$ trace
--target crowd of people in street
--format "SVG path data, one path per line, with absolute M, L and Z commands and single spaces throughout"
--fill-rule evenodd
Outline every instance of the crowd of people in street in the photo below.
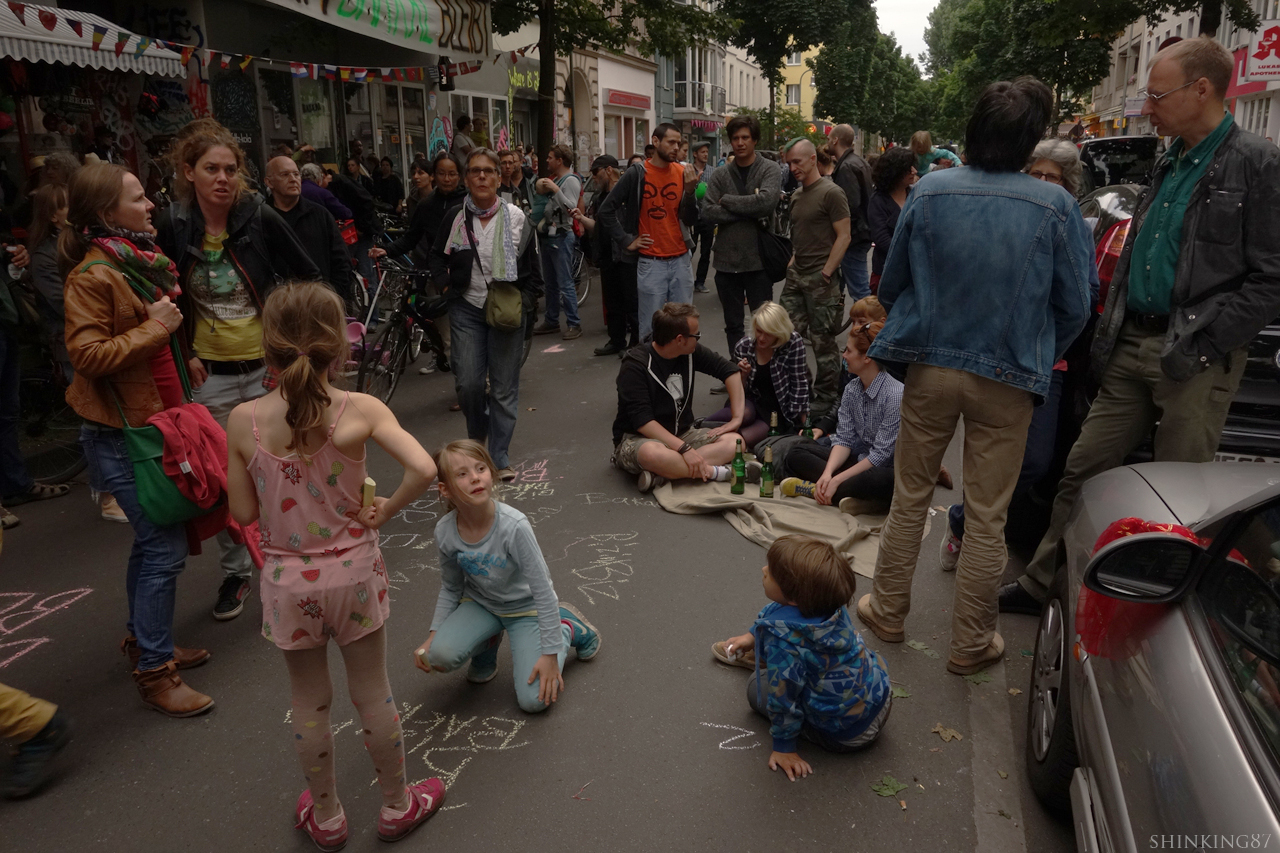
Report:
M 1237 126 L 1223 104 L 1233 59 L 1212 39 L 1188 39 L 1159 51 L 1143 111 L 1172 142 L 1136 214 L 1100 316 L 1093 239 L 1075 198 L 1081 167 L 1072 143 L 1046 137 L 1055 104 L 1049 88 L 1031 77 L 989 85 L 975 105 L 960 158 L 923 132 L 869 160 L 857 154 L 854 128 L 837 124 L 824 148 L 800 137 L 767 158 L 756 118 L 737 115 L 725 127 L 731 157 L 717 167 L 672 124 L 658 124 L 644 156 L 595 158 L 585 181 L 568 146 L 492 151 L 482 128 L 460 119 L 450 149 L 411 162 L 408 193 L 392 166 L 353 144 L 339 174 L 324 170 L 307 146 L 279 152 L 265 167 L 266 199 L 248 184 L 244 153 L 229 130 L 206 118 L 185 127 L 172 150 L 175 202 L 157 214 L 140 181 L 120 165 L 50 163 L 32 201 L 27 263 L 66 374 L 93 490 L 104 495 L 103 514 L 131 524 L 125 653 L 143 703 L 173 718 L 201 715 L 215 702 L 184 679 L 212 653 L 176 645 L 173 630 L 177 578 L 202 539 L 216 538 L 223 573 L 211 615 L 229 621 L 244 612 L 257 572 L 263 636 L 283 650 L 292 692 L 293 740 L 307 785 L 296 805 L 297 826 L 325 850 L 345 844 L 349 822 L 337 795 L 329 730 L 328 640 L 339 645 L 382 795 L 379 836 L 396 841 L 437 811 L 447 794 L 439 779 L 409 785 L 386 665 L 387 576 L 376 531 L 434 483 L 449 509 L 436 528 L 443 582 L 428 636 L 415 652 L 418 669 L 492 680 L 504 633 L 510 641 L 518 707 L 535 714 L 557 702 L 569 651 L 582 662 L 597 656 L 601 632 L 558 597 L 528 519 L 494 496 L 510 478 L 526 334 L 582 337 L 573 260 L 580 249 L 600 273 L 607 337 L 594 356 L 619 355 L 612 463 L 646 492 L 674 481 L 759 482 L 762 457 L 772 459 L 784 498 L 886 517 L 870 591 L 858 597 L 849 560 L 814 537 L 782 537 L 769 550 L 761 581 L 768 603 L 748 633 L 713 644 L 716 660 L 752 670 L 747 702 L 771 722 L 771 766 L 794 780 L 812 771 L 796 751 L 799 738 L 840 753 L 865 748 L 883 731 L 892 707 L 885 661 L 863 643 L 849 612 L 884 643 L 904 642 L 924 524 L 947 450 L 963 420 L 963 499 L 949 510 L 940 566 L 956 575 L 947 671 L 970 676 L 1004 657 L 997 612 L 1037 613 L 1057 568 L 1058 544 L 1084 481 L 1121 463 L 1154 428 L 1156 460 L 1211 460 L 1253 336 L 1280 312 L 1280 255 L 1271 223 L 1280 193 L 1280 150 Z M 388 254 L 409 256 L 448 305 L 448 363 L 467 434 L 431 456 L 377 398 L 336 388 L 332 369 L 347 355 L 347 307 L 371 262 Z M 1003 587 L 1009 503 L 1046 478 L 1053 456 L 1069 346 L 1086 343 L 1100 385 L 1058 485 L 1049 529 L 1022 579 Z M 0 733 L 20 743 L 8 794 L 31 794 L 69 737 L 69 720 L 52 705 L 0 684 Z M 0 498 L 8 506 L 67 494 L 25 474 L 15 435 L 17 362 L 12 338 L 0 323 Z M 175 477 L 189 515 L 164 514 L 155 484 L 137 476 L 145 430 L 185 445 L 201 488 Z M 405 468 L 402 482 L 386 497 L 370 493 L 363 459 L 371 439 Z M 711 267 L 724 319 L 724 350 L 705 342 L 697 306 Z M 381 240 L 377 209 L 404 210 L 409 225 L 396 240 Z M 700 416 L 696 376 L 705 373 L 728 404 Z

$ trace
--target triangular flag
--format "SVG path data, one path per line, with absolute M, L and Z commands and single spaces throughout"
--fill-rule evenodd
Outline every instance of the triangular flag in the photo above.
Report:
M 294 78 L 307 78 L 306 66 L 304 64 L 296 62 L 291 62 L 290 65 L 291 73 Z
M 117 38 L 117 42 L 114 49 L 116 57 L 120 57 L 121 53 L 133 34 L 126 32 L 119 32 Z
M 225 53 L 221 53 L 221 58 L 220 60 L 221 68 L 225 70 L 229 68 L 231 60 L 231 55 L 224 52 Z
M 93 45 L 92 49 L 95 51 L 99 50 L 103 40 L 108 31 L 107 27 L 98 25 L 93 25 L 93 34 L 92 39 Z
M 194 46 L 182 46 L 181 53 L 181 64 L 185 67 L 189 62 L 195 50 Z
M 47 10 L 38 10 L 38 16 L 40 21 L 47 31 L 52 32 L 56 27 L 58 19 L 55 13 Z
M 134 52 L 134 56 L 137 57 L 141 56 L 146 50 L 151 40 L 147 37 L 140 37 L 140 38 Z
M 339 70 L 340 79 L 345 82 L 349 80 L 350 74 L 351 69 L 347 67 L 341 67 Z
M 244 71 L 250 63 L 253 58 L 254 57 L 246 55 L 239 63 L 240 70 Z
M 393 70 L 393 75 L 396 81 L 405 81 L 405 69 L 397 68 Z
M 386 82 L 390 82 L 393 78 L 392 79 L 391 69 L 388 67 L 380 68 L 380 74 L 382 81 Z
M 26 7 L 24 4 L 15 2 L 9 2 L 8 5 L 11 10 L 23 26 L 25 26 L 25 15 Z
M 76 34 L 79 37 L 83 37 L 83 23 L 78 20 L 67 18 L 66 22 Z

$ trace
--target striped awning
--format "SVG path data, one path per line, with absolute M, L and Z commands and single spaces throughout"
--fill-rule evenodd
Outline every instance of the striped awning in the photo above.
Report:
M 178 53 L 158 46 L 149 39 L 130 32 L 103 18 L 83 12 L 10 2 L 0 5 L 0 56 L 29 61 L 146 73 L 174 77 L 185 77 L 186 70 Z

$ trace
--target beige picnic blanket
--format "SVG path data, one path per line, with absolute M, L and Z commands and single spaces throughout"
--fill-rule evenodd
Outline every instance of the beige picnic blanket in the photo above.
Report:
M 731 495 L 728 482 L 706 482 L 682 481 L 662 485 L 654 489 L 653 496 L 664 510 L 679 514 L 697 514 L 720 513 L 743 536 L 765 548 L 769 547 L 776 538 L 790 534 L 805 534 L 823 539 L 848 558 L 857 573 L 869 578 L 873 576 L 885 515 L 849 516 L 832 506 L 823 506 L 810 499 L 785 497 L 761 498 L 757 494 Z M 927 517 L 923 535 L 927 537 L 932 521 Z

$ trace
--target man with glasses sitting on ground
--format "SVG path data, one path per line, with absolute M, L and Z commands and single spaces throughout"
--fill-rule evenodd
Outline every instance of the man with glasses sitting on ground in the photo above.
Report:
M 744 394 L 741 374 L 737 366 L 700 344 L 699 313 L 692 304 L 668 302 L 652 315 L 652 341 L 626 351 L 618 378 L 618 412 L 613 428 L 614 452 L 613 465 L 636 476 L 640 492 L 647 492 L 669 480 L 689 478 L 704 480 L 729 480 L 729 466 L 741 437 L 736 431 L 744 414 Z M 701 371 L 726 384 L 732 419 L 715 429 L 693 428 L 694 415 L 692 409 L 695 375 Z

